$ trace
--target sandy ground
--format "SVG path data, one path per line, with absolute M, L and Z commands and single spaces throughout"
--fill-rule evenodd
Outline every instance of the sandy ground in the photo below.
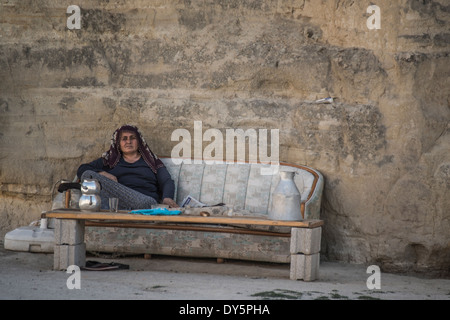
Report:
M 62 271 L 52 271 L 53 255 L 49 254 L 7 251 L 0 242 L 0 299 L 122 299 L 126 300 L 146 299 L 169 300 L 175 299 L 190 300 L 233 300 L 290 299 L 315 300 L 320 299 L 352 299 L 356 300 L 373 299 L 450 300 L 450 279 L 429 279 L 422 277 L 390 274 L 381 272 L 381 289 L 368 290 L 366 283 L 368 277 L 367 266 L 340 263 L 322 262 L 320 266 L 320 279 L 312 282 L 296 281 L 289 280 L 289 266 L 285 264 L 276 264 L 236 261 L 226 261 L 220 264 L 212 259 L 194 259 L 158 256 L 146 260 L 141 256 L 118 257 L 88 256 L 87 260 L 122 263 L 130 266 L 130 270 L 96 271 L 80 271 L 80 289 L 67 289 L 67 279 L 72 275 Z

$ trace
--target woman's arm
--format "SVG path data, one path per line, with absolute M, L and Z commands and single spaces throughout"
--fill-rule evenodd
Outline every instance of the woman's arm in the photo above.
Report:
M 178 208 L 179 206 L 173 199 L 169 198 L 164 198 L 162 202 L 164 204 L 169 205 L 170 208 Z
M 162 203 L 168 205 L 173 208 L 175 207 L 179 207 L 179 205 L 173 200 L 175 191 L 175 185 L 166 167 L 162 167 L 157 170 L 157 178 L 159 187 L 162 192 Z
M 87 170 L 92 170 L 92 171 L 100 173 L 100 172 L 104 171 L 103 159 L 101 158 L 100 158 L 88 163 L 87 163 L 80 165 L 77 171 L 77 174 L 78 178 L 81 178 L 82 174 Z

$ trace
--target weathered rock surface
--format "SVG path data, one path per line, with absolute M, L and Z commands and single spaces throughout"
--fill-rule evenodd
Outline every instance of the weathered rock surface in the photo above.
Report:
M 193 120 L 203 121 L 203 129 L 251 128 L 280 129 L 280 160 L 317 167 L 326 177 L 322 216 L 326 223 L 323 234 L 323 258 L 380 265 L 385 270 L 447 273 L 450 265 L 450 60 L 449 1 L 381 0 L 376 3 L 381 8 L 381 29 L 369 30 L 366 25 L 370 2 L 344 0 L 316 1 L 298 0 L 226 1 L 76 1 L 82 12 L 81 30 L 68 30 L 66 23 L 68 17 L 66 4 L 59 1 L 27 1 L 1 0 L 0 7 L 0 229 L 2 234 L 38 218 L 42 210 L 49 209 L 52 185 L 61 178 L 72 178 L 79 164 L 96 158 L 106 149 L 113 129 L 124 123 L 133 123 L 139 126 L 157 154 L 169 156 L 177 142 L 170 141 L 171 132 L 179 127 L 193 130 Z M 329 96 L 336 98 L 334 104 L 315 104 L 314 100 Z

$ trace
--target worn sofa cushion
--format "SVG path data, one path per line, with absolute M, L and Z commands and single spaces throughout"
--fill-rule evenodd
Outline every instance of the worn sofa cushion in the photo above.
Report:
M 223 202 L 237 210 L 243 210 L 251 214 L 260 214 L 267 215 L 271 205 L 271 194 L 280 179 L 279 174 L 263 174 L 262 169 L 271 167 L 268 165 L 259 163 L 237 162 L 208 164 L 202 161 L 195 163 L 190 159 L 180 163 L 179 159 L 173 158 L 162 158 L 175 183 L 175 201 L 180 204 L 186 196 L 190 195 L 204 203 L 211 205 Z M 304 202 L 303 213 L 305 219 L 320 219 L 320 204 L 323 187 L 323 176 L 316 170 L 308 167 L 282 163 L 279 167 L 279 171 L 287 170 L 296 172 L 294 180 L 301 194 L 302 202 Z

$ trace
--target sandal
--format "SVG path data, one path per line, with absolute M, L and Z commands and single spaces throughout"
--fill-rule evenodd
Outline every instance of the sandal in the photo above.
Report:
M 127 265 L 113 262 L 109 263 L 105 263 L 94 261 L 86 261 L 86 266 L 79 268 L 83 270 L 96 271 L 103 271 L 119 269 L 129 269 L 129 266 Z

